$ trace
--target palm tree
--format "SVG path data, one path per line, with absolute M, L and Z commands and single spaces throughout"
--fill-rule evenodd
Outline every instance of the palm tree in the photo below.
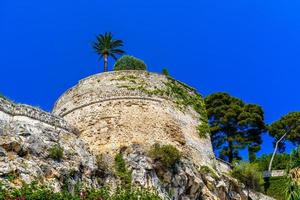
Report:
M 116 60 L 117 60 L 117 55 L 121 55 L 125 53 L 126 52 L 119 48 L 123 46 L 123 41 L 114 39 L 111 32 L 107 32 L 103 35 L 104 34 L 100 34 L 96 37 L 96 41 L 93 43 L 93 47 L 98 55 L 100 56 L 100 59 L 104 58 L 104 72 L 107 72 L 108 70 L 108 58 L 109 56 Z

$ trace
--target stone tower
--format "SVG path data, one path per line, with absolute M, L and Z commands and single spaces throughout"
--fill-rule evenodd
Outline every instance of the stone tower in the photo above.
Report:
M 205 133 L 205 129 L 199 127 L 205 127 L 206 119 L 204 105 L 201 96 L 196 93 L 194 89 L 184 84 L 169 77 L 163 75 L 141 71 L 119 71 L 98 74 L 88 77 L 82 80 L 75 86 L 70 89 L 59 98 L 54 107 L 53 113 L 64 118 L 70 124 L 77 128 L 81 137 L 95 154 L 105 153 L 114 154 L 121 148 L 133 144 L 139 144 L 143 146 L 147 149 L 156 143 L 166 144 L 170 144 L 177 147 L 183 154 L 190 157 L 198 164 L 208 164 L 213 161 L 214 156 L 209 136 Z

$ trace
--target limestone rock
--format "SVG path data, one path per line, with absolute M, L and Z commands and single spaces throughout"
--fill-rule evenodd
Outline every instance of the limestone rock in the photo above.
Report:
M 200 133 L 199 125 L 205 122 L 205 112 L 200 112 L 204 105 L 202 101 L 195 108 L 192 101 L 180 102 L 179 96 L 183 94 L 198 100 L 202 100 L 194 89 L 182 83 L 162 75 L 140 71 L 120 71 L 95 75 L 82 80 L 75 86 L 62 95 L 56 103 L 52 114 L 31 106 L 13 103 L 0 97 L 0 182 L 9 188 L 19 187 L 24 183 L 38 181 L 51 187 L 56 191 L 61 190 L 62 186 L 67 186 L 70 191 L 74 191 L 74 185 L 79 182 L 88 187 L 99 187 L 103 185 L 109 185 L 113 188 L 117 187 L 121 180 L 115 175 L 114 162 L 114 156 L 121 151 L 128 168 L 132 173 L 132 184 L 144 188 L 154 189 L 162 199 L 167 200 L 246 200 L 248 194 L 244 191 L 244 186 L 234 179 L 226 175 L 231 169 L 229 165 L 216 159 L 213 152 L 209 136 L 203 137 L 206 133 Z M 149 157 L 147 153 L 154 143 L 173 145 L 182 153 L 182 158 L 172 168 L 167 168 Z M 252 191 L 249 195 L 252 200 L 273 199 Z M 62 147 L 64 156 L 58 158 L 51 153 L 52 147 Z M 213 171 L 207 173 L 200 170 L 203 164 Z
M 124 157 L 127 162 L 128 166 L 132 171 L 133 183 L 142 187 L 150 188 L 154 188 L 158 191 L 160 196 L 165 199 L 184 200 L 182 199 L 195 200 L 201 198 L 201 199 L 216 200 L 247 200 L 247 194 L 243 188 L 244 186 L 240 184 L 234 179 L 217 171 L 217 170 L 213 172 L 217 174 L 205 174 L 198 170 L 198 167 L 188 158 L 183 158 L 180 162 L 176 164 L 174 169 L 163 169 L 159 166 L 155 165 L 153 160 L 149 158 L 143 148 L 136 145 L 128 147 L 124 153 Z M 266 199 L 270 200 L 273 199 L 259 193 L 251 192 L 250 197 L 254 200 Z M 164 173 L 159 172 L 163 170 Z M 170 197 L 169 194 L 173 194 Z
M 30 183 L 33 181 L 38 181 L 53 186 L 55 190 L 59 191 L 65 182 L 75 183 L 77 181 L 82 181 L 88 186 L 98 185 L 93 176 L 96 169 L 95 158 L 86 148 L 84 143 L 69 129 L 64 129 L 68 126 L 60 126 L 59 123 L 50 120 L 51 116 L 49 113 L 45 119 L 43 111 L 39 111 L 34 108 L 31 111 L 29 106 L 24 106 L 24 111 L 22 106 L 14 104 L 0 99 L 0 128 L 1 132 L 0 139 L 0 182 L 9 187 L 18 187 L 25 183 Z M 60 162 L 50 157 L 50 149 L 57 144 L 63 148 L 63 156 Z M 32 112 L 35 112 L 35 119 L 32 118 Z M 18 107 L 18 112 L 12 109 Z M 5 110 L 2 108 L 11 108 L 11 110 Z M 24 112 L 21 116 L 17 113 Z M 59 120 L 64 123 L 62 119 Z
M 82 80 L 75 86 L 70 89 L 59 98 L 54 107 L 53 113 L 62 117 L 70 124 L 74 126 L 81 132 L 80 136 L 89 146 L 93 153 L 98 154 L 108 152 L 115 155 L 121 147 L 133 144 L 142 144 L 147 148 L 156 143 L 170 144 L 192 157 L 195 162 L 200 163 L 211 163 L 214 159 L 214 155 L 209 136 L 205 138 L 200 138 L 198 128 L 199 124 L 204 123 L 205 113 L 197 113 L 192 104 L 188 106 L 183 105 L 187 102 L 182 102 L 188 95 L 198 99 L 202 98 L 190 87 L 163 75 L 135 70 L 132 71 L 118 71 L 98 74 L 86 78 Z M 176 93 L 177 89 L 184 92 L 186 96 L 182 97 Z M 199 103 L 198 108 L 205 109 L 203 104 Z

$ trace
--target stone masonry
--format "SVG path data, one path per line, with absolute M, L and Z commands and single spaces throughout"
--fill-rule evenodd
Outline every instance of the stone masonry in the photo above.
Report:
M 155 91 L 166 90 L 165 83 L 169 80 L 166 76 L 144 71 L 121 71 L 117 72 L 111 72 L 94 75 L 82 80 L 75 86 L 62 95 L 56 103 L 52 113 L 62 117 L 79 130 L 81 138 L 88 144 L 94 154 L 101 154 L 105 153 L 114 154 L 122 147 L 132 144 L 137 144 L 144 145 L 145 150 L 156 143 L 169 144 L 176 146 L 184 155 L 191 157 L 198 164 L 211 164 L 214 159 L 214 156 L 209 136 L 205 138 L 200 138 L 199 133 L 196 127 L 201 123 L 199 114 L 190 108 L 183 110 L 178 108 L 175 101 L 171 96 L 167 96 Z M 187 88 L 193 96 L 195 91 L 191 88 Z M 151 95 L 148 91 L 152 91 Z

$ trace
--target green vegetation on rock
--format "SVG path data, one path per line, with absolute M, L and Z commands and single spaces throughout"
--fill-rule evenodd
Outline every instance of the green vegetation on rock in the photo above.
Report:
M 300 186 L 296 179 L 295 181 L 294 178 L 290 175 L 288 175 L 286 179 L 286 184 L 285 182 L 286 187 L 284 188 L 285 196 L 285 200 L 299 200 L 300 198 Z
M 24 184 L 21 188 L 17 189 L 11 189 L 11 190 L 4 188 L 0 183 L 0 200 L 13 200 L 11 199 L 18 200 L 126 200 L 161 200 L 161 198 L 156 194 L 150 191 L 143 189 L 133 188 L 129 189 L 120 187 L 113 191 L 108 188 L 104 187 L 100 188 L 91 188 L 91 189 L 80 187 L 82 188 L 78 188 L 72 193 L 65 190 L 60 192 L 55 192 L 51 189 L 45 186 L 40 186 L 35 183 L 29 184 L 31 185 Z
M 64 152 L 64 150 L 60 145 L 56 144 L 49 149 L 49 154 L 50 158 L 55 159 L 53 160 L 59 161 L 63 158 Z
M 274 159 L 273 164 L 272 170 L 284 170 L 288 167 L 290 159 L 290 155 L 288 154 L 277 154 Z M 260 171 L 267 171 L 268 169 L 269 163 L 271 159 L 272 155 L 273 154 L 264 154 L 260 157 L 258 158 L 253 162 L 257 163 Z
M 199 172 L 203 174 L 208 174 L 213 177 L 213 178 L 217 180 L 219 177 L 215 171 L 215 170 L 208 166 L 206 166 L 204 165 L 200 167 Z
M 169 73 L 167 69 L 165 68 L 163 68 L 162 73 L 163 75 L 168 76 L 169 76 Z
M 122 184 L 122 186 L 126 188 L 130 188 L 132 179 L 131 171 L 130 171 L 126 168 L 126 164 L 124 159 L 122 153 L 118 153 L 115 157 L 115 165 L 116 175 L 120 177 Z
M 291 169 L 300 167 L 300 146 L 299 146 L 293 150 L 290 155 L 290 160 L 289 165 L 287 169 L 289 170 Z
M 171 145 L 164 145 L 154 144 L 151 149 L 149 153 L 149 155 L 153 160 L 161 163 L 164 167 L 168 168 L 172 168 L 175 164 L 175 163 L 179 161 L 181 157 L 181 153 L 175 147 Z
M 284 193 L 287 185 L 287 181 L 288 181 L 286 177 L 270 177 L 265 179 L 265 194 L 270 196 L 276 199 L 277 200 L 285 200 L 285 196 Z
M 299 177 L 298 172 L 300 165 L 300 147 L 298 147 L 292 151 L 290 155 L 286 154 L 279 154 L 275 156 L 273 164 L 273 169 L 281 168 L 285 168 L 286 175 L 281 177 L 271 177 L 265 178 L 264 190 L 266 194 L 275 198 L 279 200 L 296 200 L 300 199 L 300 192 Z M 267 162 L 263 159 L 264 163 L 264 168 L 268 167 L 268 163 L 270 159 L 271 155 L 269 155 Z
M 200 118 L 200 122 L 198 126 L 197 125 L 197 129 L 201 138 L 207 138 L 207 135 L 209 132 L 208 120 L 205 105 L 205 103 L 201 95 L 197 93 L 194 89 L 186 85 L 171 78 L 168 78 L 168 80 L 165 84 L 167 89 L 167 95 L 171 96 L 175 101 L 176 104 L 180 107 L 185 109 L 189 106 L 190 106 L 199 114 Z
M 197 93 L 195 89 L 187 85 L 168 76 L 163 88 L 151 88 L 151 86 L 143 81 L 132 75 L 127 76 L 122 76 L 117 79 L 112 79 L 114 80 L 127 81 L 132 84 L 129 85 L 123 84 L 118 87 L 122 88 L 126 88 L 128 90 L 139 91 L 150 96 L 154 95 L 163 96 L 173 100 L 175 104 L 180 110 L 185 111 L 188 107 L 192 107 L 200 116 L 199 122 L 200 121 L 199 125 L 196 127 L 198 131 L 201 138 L 208 138 L 209 128 L 208 121 L 205 104 L 204 100 L 201 95 Z
M 251 163 L 242 162 L 237 164 L 236 165 L 232 171 L 231 174 L 234 178 L 238 179 L 240 182 L 244 184 L 247 189 L 250 189 L 258 191 L 262 191 L 264 182 L 262 175 L 262 174 L 259 170 L 259 168 L 257 164 Z
M 122 56 L 119 60 L 118 59 L 114 66 L 114 70 L 116 71 L 123 70 L 146 70 L 147 68 L 146 64 L 141 60 L 132 56 L 124 55 L 126 56 Z

